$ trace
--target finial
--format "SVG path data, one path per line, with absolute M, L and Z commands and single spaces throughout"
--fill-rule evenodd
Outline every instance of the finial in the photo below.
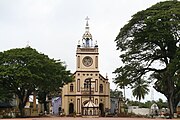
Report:
M 106 72 L 106 79 L 108 79 L 108 74 Z
M 28 40 L 27 43 L 26 47 L 30 47 L 29 42 Z
M 87 27 L 88 25 L 88 21 L 90 20 L 88 16 L 87 16 L 85 20 L 87 21 L 86 24 Z
M 80 45 L 80 40 L 78 40 L 78 45 Z
M 86 20 L 86 28 L 85 26 L 86 31 L 89 31 L 89 26 L 88 21 L 90 20 L 88 16 L 87 16 L 85 20 Z

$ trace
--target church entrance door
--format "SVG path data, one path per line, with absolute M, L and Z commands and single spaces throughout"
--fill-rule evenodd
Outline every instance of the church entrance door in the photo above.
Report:
M 71 103 L 69 105 L 69 114 L 72 114 L 74 111 L 74 105 L 75 104 Z
M 104 106 L 103 103 L 100 103 L 99 106 L 100 114 L 101 116 L 105 116 L 104 110 Z

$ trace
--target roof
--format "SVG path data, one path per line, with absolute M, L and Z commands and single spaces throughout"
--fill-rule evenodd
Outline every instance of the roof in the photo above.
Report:
M 9 108 L 14 107 L 8 102 L 0 102 L 0 108 Z
M 86 107 L 92 107 L 90 108 L 94 107 L 98 107 L 98 105 L 96 105 L 96 104 L 91 101 L 93 100 L 89 100 L 89 102 L 88 102 L 83 106 Z
M 180 107 L 180 100 L 177 106 L 178 107 Z
M 152 109 L 157 110 L 159 109 L 156 103 L 154 103 L 153 105 L 152 103 L 151 110 L 154 110 Z

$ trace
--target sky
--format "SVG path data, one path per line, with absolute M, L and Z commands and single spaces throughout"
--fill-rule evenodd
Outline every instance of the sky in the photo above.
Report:
M 43 53 L 47 55 L 51 58 L 60 59 L 66 63 L 68 69 L 73 73 L 76 69 L 76 48 L 79 40 L 82 40 L 82 36 L 85 31 L 85 26 L 86 22 L 85 19 L 88 15 L 89 19 L 90 32 L 95 42 L 96 40 L 99 47 L 99 67 L 100 73 L 104 76 L 108 75 L 109 80 L 111 89 L 115 89 L 116 85 L 112 81 L 115 76 L 112 72 L 117 68 L 123 65 L 119 57 L 120 51 L 116 50 L 116 44 L 114 41 L 120 30 L 132 17 L 132 15 L 139 11 L 144 10 L 159 2 L 164 0 L 0 0 L 0 52 L 5 51 L 14 48 L 21 48 L 25 47 L 29 45 L 34 48 L 39 52 Z M 161 94 L 150 88 L 150 93 L 145 97 L 145 101 L 150 100 L 157 100 L 160 98 L 166 101 L 166 98 Z M 127 89 L 126 94 L 127 98 L 135 100 L 135 99 L 132 95 L 131 90 Z

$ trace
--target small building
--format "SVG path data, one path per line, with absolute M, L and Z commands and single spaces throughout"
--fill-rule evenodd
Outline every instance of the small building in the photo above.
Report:
M 60 115 L 61 109 L 61 97 L 56 97 L 52 98 L 52 113 L 50 114 L 56 115 Z
M 110 98 L 111 104 L 110 112 L 113 114 L 117 114 L 118 110 L 118 103 L 119 99 L 114 97 L 112 97 Z
M 111 97 L 110 99 L 111 103 L 110 113 L 113 114 L 118 114 L 126 112 L 125 111 L 125 106 L 124 102 L 122 98 Z
M 159 108 L 156 103 L 153 103 L 150 108 L 150 112 L 151 116 L 158 116 L 159 114 Z

